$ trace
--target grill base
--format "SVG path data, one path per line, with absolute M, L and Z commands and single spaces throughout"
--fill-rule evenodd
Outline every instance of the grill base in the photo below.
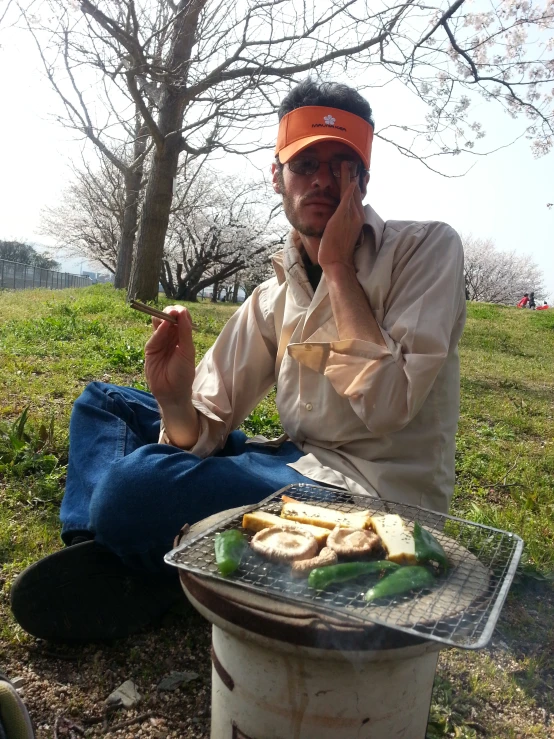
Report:
M 212 677 L 212 710 L 211 739 L 353 739 L 390 739 L 395 736 L 410 739 L 425 739 L 434 678 L 440 646 L 432 643 L 393 651 L 346 653 L 300 648 L 286 649 L 284 643 L 259 636 L 254 639 L 247 633 L 235 634 L 214 625 L 212 633 L 213 654 Z

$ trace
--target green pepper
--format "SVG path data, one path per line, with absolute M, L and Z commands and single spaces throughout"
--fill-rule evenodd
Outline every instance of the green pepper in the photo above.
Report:
M 364 575 L 376 575 L 385 571 L 392 571 L 397 569 L 401 566 L 396 563 L 386 560 L 381 561 L 359 562 L 355 562 L 333 565 L 316 568 L 310 572 L 308 579 L 308 585 L 313 588 L 322 590 L 332 584 L 352 580 Z
M 445 571 L 449 568 L 449 563 L 445 552 L 442 546 L 432 534 L 426 530 L 416 521 L 414 525 L 413 535 L 415 544 L 415 555 L 419 564 L 424 564 L 430 562 L 436 562 L 439 566 L 440 570 Z
M 228 576 L 238 569 L 243 554 L 247 544 L 244 536 L 239 530 L 230 530 L 216 534 L 214 543 L 215 545 L 215 555 L 216 563 L 220 573 L 224 576 Z
M 366 592 L 363 600 L 371 602 L 377 599 L 400 594 L 414 590 L 419 590 L 428 587 L 436 581 L 434 577 L 424 566 L 404 566 L 384 578 Z

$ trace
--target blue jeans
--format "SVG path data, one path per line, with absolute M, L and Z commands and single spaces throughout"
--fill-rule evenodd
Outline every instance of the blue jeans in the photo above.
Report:
M 164 570 L 163 555 L 172 548 L 174 538 L 185 523 L 191 524 L 222 510 L 258 502 L 285 485 L 312 481 L 286 465 L 299 459 L 303 453 L 290 441 L 277 448 L 245 444 L 247 436 L 239 431 L 232 431 L 224 448 L 213 456 L 204 459 L 175 447 L 158 443 L 160 420 L 158 405 L 151 394 L 131 388 L 92 382 L 75 402 L 71 417 L 69 462 L 65 494 L 61 504 L 62 538 L 68 543 L 76 531 L 92 531 L 96 540 L 118 555 L 127 565 L 154 570 Z

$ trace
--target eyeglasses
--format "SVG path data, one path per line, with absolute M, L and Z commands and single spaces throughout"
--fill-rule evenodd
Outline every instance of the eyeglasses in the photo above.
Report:
M 356 179 L 364 169 L 361 162 L 352 160 L 337 158 L 333 158 L 329 160 L 320 160 L 312 156 L 298 156 L 288 162 L 288 166 L 290 171 L 297 175 L 310 176 L 314 174 L 318 171 L 321 164 L 328 164 L 333 177 L 339 181 L 341 178 L 341 166 L 344 162 L 348 165 L 349 179 Z

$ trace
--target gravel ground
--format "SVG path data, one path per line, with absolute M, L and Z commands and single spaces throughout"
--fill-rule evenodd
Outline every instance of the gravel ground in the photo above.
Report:
M 109 644 L 99 644 L 76 647 L 55 645 L 23 637 L 20 645 L 0 646 L 0 658 L 4 671 L 12 678 L 22 678 L 21 694 L 27 705 L 35 727 L 37 739 L 76 739 L 82 737 L 103 737 L 123 739 L 205 739 L 209 738 L 211 665 L 210 658 L 210 626 L 185 604 L 167 616 L 160 628 Z M 107 708 L 105 699 L 126 680 L 133 680 L 142 698 L 135 708 Z M 170 691 L 159 691 L 156 686 L 173 672 L 195 672 L 199 677 Z
M 10 639 L 0 638 L 0 667 L 11 679 L 21 678 L 20 692 L 29 709 L 39 739 L 79 739 L 83 737 L 104 737 L 124 739 L 210 739 L 210 625 L 196 613 L 183 597 L 183 603 L 172 610 L 158 627 L 118 642 L 80 646 L 56 645 L 31 638 L 13 625 L 9 625 Z M 552 690 L 554 677 L 554 591 L 548 585 L 508 600 L 489 648 L 475 652 L 453 649 L 441 651 L 435 687 L 434 707 L 449 718 L 441 737 L 487 737 L 491 739 L 554 739 L 554 703 Z M 142 699 L 134 708 L 108 707 L 105 699 L 126 680 L 133 680 Z M 176 672 L 196 674 L 195 678 L 171 691 L 158 690 L 161 681 Z M 0 596 L 0 618 L 6 623 L 12 622 L 5 587 Z

